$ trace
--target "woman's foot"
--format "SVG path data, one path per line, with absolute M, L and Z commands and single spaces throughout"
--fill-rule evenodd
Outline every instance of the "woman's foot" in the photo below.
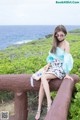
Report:
M 40 118 L 40 116 L 41 110 L 38 110 L 35 117 L 35 120 L 39 120 Z
M 51 101 L 48 105 L 47 110 L 48 113 L 52 105 L 52 99 Z

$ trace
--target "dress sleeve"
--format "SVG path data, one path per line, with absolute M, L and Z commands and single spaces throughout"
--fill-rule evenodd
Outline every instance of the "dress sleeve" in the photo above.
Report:
M 57 56 L 53 53 L 49 52 L 49 54 L 47 58 L 46 59 L 47 63 L 51 63 L 56 57 Z
M 66 74 L 67 73 L 68 73 L 72 70 L 73 66 L 73 62 L 74 62 L 71 54 L 69 53 L 65 53 L 64 56 L 63 68 Z

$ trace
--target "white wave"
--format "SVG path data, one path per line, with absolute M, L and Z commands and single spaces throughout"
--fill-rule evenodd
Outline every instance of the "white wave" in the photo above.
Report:
M 24 41 L 19 41 L 13 44 L 21 44 L 31 42 L 33 40 L 22 40 Z

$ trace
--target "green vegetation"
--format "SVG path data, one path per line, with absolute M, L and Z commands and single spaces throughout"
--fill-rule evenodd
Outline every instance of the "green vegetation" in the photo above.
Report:
M 29 43 L 18 46 L 19 45 L 15 46 L 11 46 L 7 48 L 5 49 L 7 50 L 0 51 L 0 74 L 13 74 L 30 73 L 30 74 L 35 72 L 39 69 L 45 65 L 46 65 L 46 58 L 48 54 L 48 52 L 50 49 L 52 45 L 52 38 L 51 36 L 49 37 L 44 39 L 36 40 L 38 41 L 33 41 Z M 74 59 L 74 66 L 72 72 L 71 70 L 71 74 L 76 74 L 80 76 L 80 34 L 74 34 L 68 33 L 67 38 L 65 38 L 69 41 L 71 49 L 71 53 Z M 68 115 L 69 120 L 79 120 L 80 116 L 80 83 L 76 84 L 76 92 L 75 92 L 73 97 L 72 98 L 71 106 L 69 112 L 69 117 Z M 0 95 L 0 99 L 2 100 L 3 98 L 1 92 Z M 53 95 L 54 97 L 54 94 Z
M 79 33 L 80 35 L 80 29 L 76 29 L 68 32 L 72 33 Z

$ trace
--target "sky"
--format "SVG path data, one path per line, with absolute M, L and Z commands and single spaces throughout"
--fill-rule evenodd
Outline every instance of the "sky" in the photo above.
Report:
M 0 0 L 0 25 L 55 25 L 59 24 L 70 25 L 80 25 L 80 4 L 56 4 L 56 0 L 5 0 Z M 57 0 L 58 1 L 63 1 L 61 0 Z M 79 0 L 74 0 L 77 1 Z M 69 0 L 71 1 L 73 0 Z

